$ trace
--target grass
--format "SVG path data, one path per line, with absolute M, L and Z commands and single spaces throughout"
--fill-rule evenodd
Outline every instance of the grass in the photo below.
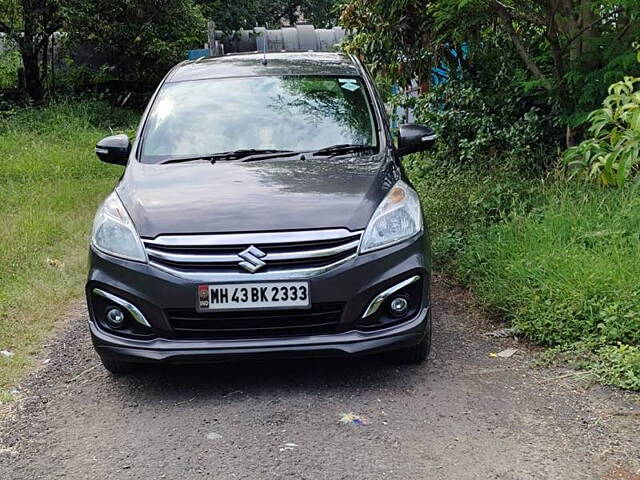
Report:
M 602 343 L 640 343 L 640 206 L 638 192 L 631 190 L 604 191 L 595 188 L 560 185 L 549 187 L 542 210 L 514 217 L 471 238 L 467 250 L 460 260 L 458 268 L 460 274 L 480 296 L 512 318 L 517 329 L 539 343 L 552 346 L 598 338 Z
M 129 112 L 114 109 L 100 102 L 79 102 L 56 105 L 42 109 L 21 110 L 17 114 L 0 120 L 0 270 L 0 350 L 12 351 L 13 357 L 0 356 L 0 401 L 10 400 L 9 388 L 17 383 L 27 367 L 33 363 L 33 356 L 58 324 L 64 321 L 64 315 L 71 301 L 81 297 L 86 268 L 88 236 L 95 208 L 114 186 L 122 169 L 99 162 L 92 151 L 96 141 L 113 131 L 131 131 L 137 118 Z
M 543 208 L 524 214 L 514 215 L 506 221 L 473 235 L 457 264 L 457 273 L 485 303 L 501 311 L 523 335 L 543 345 L 556 346 L 561 350 L 589 350 L 591 355 L 582 355 L 581 367 L 590 370 L 604 382 L 640 391 L 640 295 L 640 198 L 636 189 L 605 190 L 562 182 L 546 188 Z
M 490 226 L 503 221 L 515 213 L 529 211 L 539 204 L 544 181 L 533 178 L 523 178 L 519 173 L 499 168 L 491 170 L 484 168 L 455 167 L 450 164 L 443 166 L 421 157 L 415 156 L 405 161 L 405 168 L 414 186 L 420 194 L 432 237 L 434 257 L 438 268 L 450 270 L 455 262 L 459 253 L 465 248 L 468 238 L 477 232 L 484 232 Z
M 540 344 L 553 348 L 546 357 L 566 360 L 578 368 L 587 370 L 602 382 L 640 391 L 640 192 L 636 189 L 605 190 L 562 181 L 545 182 L 540 179 L 527 178 L 503 168 L 493 171 L 475 168 L 462 169 L 437 167 L 425 160 L 412 159 L 406 166 L 421 194 L 426 214 L 430 216 L 436 264 L 472 290 L 476 298 L 492 310 L 501 312 L 521 334 Z

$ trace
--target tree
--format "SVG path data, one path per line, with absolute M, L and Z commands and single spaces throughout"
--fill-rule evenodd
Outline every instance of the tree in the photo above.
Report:
M 335 10 L 336 0 L 241 0 L 231 3 L 224 0 L 200 0 L 206 16 L 216 23 L 216 27 L 228 32 L 244 28 L 249 29 L 267 24 L 272 28 L 279 28 L 284 23 L 291 25 L 298 24 L 302 19 L 306 23 L 310 23 L 318 27 L 324 27 L 334 25 L 338 19 Z
M 280 1 L 262 0 L 238 0 L 233 2 L 229 2 L 225 0 L 198 0 L 202 6 L 204 15 L 210 20 L 215 21 L 216 28 L 226 32 L 230 32 L 242 29 L 252 29 L 256 26 L 264 26 L 266 22 L 271 25 L 279 25 L 282 17 L 282 10 Z
M 501 56 L 490 53 L 491 48 L 504 48 L 504 42 L 496 42 L 494 38 L 506 35 L 511 49 L 518 57 L 524 70 L 515 72 L 513 78 L 519 80 L 523 88 L 538 90 L 540 96 L 557 108 L 559 122 L 566 126 L 566 144 L 574 143 L 574 127 L 582 123 L 594 105 L 594 99 L 601 98 L 611 80 L 632 72 L 623 70 L 636 69 L 632 44 L 640 39 L 640 3 L 635 0 L 436 0 L 429 2 L 410 0 L 347 0 L 343 5 L 341 20 L 354 33 L 346 49 L 363 55 L 376 71 L 385 72 L 401 83 L 417 77 L 427 89 L 431 66 L 446 63 L 452 74 L 473 75 L 482 70 L 496 69 L 498 65 L 484 62 L 490 57 L 499 62 Z
M 120 79 L 135 82 L 144 87 L 155 85 L 169 68 L 186 57 L 187 50 L 202 44 L 206 38 L 206 23 L 200 7 L 192 0 L 113 0 L 109 2 L 96 2 L 88 0 L 66 0 L 64 9 L 66 29 L 72 44 L 88 46 L 104 54 L 115 68 Z
M 434 63 L 435 52 L 431 49 L 435 45 L 431 33 L 434 27 L 433 18 L 428 12 L 425 2 L 418 0 L 352 0 L 344 3 L 340 19 L 343 26 L 352 32 L 351 40 L 345 45 L 346 51 L 363 56 L 375 73 L 382 73 L 407 86 L 412 80 L 417 79 L 425 89 L 428 88 L 430 73 Z
M 299 23 L 301 19 L 306 23 L 312 24 L 318 28 L 328 27 L 336 24 L 337 20 L 337 15 L 335 9 L 336 0 L 281 0 L 280 3 L 281 16 L 291 25 Z
M 0 32 L 4 33 L 17 44 L 23 63 L 26 92 L 35 102 L 41 102 L 44 96 L 44 88 L 47 71 L 49 38 L 62 26 L 62 20 L 59 0 L 0 0 Z
M 610 75 L 612 69 L 621 74 L 618 68 L 621 61 L 630 66 L 633 62 L 633 42 L 639 39 L 640 21 L 640 6 L 636 0 L 526 0 L 522 1 L 504 0 L 478 0 L 467 2 L 460 0 L 440 0 L 449 6 L 450 17 L 441 14 L 443 34 L 455 24 L 455 29 L 459 29 L 461 24 L 474 29 L 483 28 L 490 24 L 496 24 L 508 34 L 514 49 L 538 85 L 548 91 L 550 96 L 556 100 L 565 119 L 567 147 L 574 144 L 574 125 L 585 120 L 586 114 L 593 106 L 593 99 L 601 97 L 592 91 L 587 99 L 579 92 L 586 87 L 584 75 L 589 73 L 602 92 L 608 84 L 602 75 L 598 78 L 598 71 Z M 527 49 L 525 35 L 532 35 L 538 40 L 538 44 L 529 42 L 533 49 Z M 461 23 L 460 19 L 471 19 Z

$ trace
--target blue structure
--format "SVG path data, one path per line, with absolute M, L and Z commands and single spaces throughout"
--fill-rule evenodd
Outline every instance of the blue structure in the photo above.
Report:
M 209 50 L 207 49 L 197 49 L 193 50 L 189 50 L 187 55 L 187 59 L 190 60 L 194 60 L 203 57 L 209 56 Z

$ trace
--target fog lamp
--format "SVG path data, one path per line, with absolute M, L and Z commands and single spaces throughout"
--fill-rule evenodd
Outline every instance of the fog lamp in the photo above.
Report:
M 392 313 L 397 316 L 401 316 L 407 313 L 408 306 L 408 302 L 406 298 L 401 296 L 393 298 L 390 304 L 390 309 Z
M 125 315 L 123 311 L 116 307 L 112 307 L 107 310 L 106 315 L 106 321 L 109 327 L 116 329 L 120 328 L 124 325 L 125 321 Z

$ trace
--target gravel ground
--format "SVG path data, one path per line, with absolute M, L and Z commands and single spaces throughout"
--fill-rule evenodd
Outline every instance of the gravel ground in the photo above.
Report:
M 378 357 L 349 360 L 297 360 L 149 370 L 129 376 L 115 378 L 102 369 L 90 345 L 84 309 L 79 306 L 71 312 L 68 326 L 46 348 L 39 362 L 43 365 L 23 382 L 20 400 L 11 406 L 0 426 L 0 479 L 187 479 L 204 478 L 227 479 L 458 479 L 640 479 L 640 396 L 593 384 L 562 369 L 531 369 L 532 349 L 515 340 L 487 337 L 482 333 L 497 328 L 475 310 L 464 291 L 437 281 L 434 287 L 435 319 L 432 357 L 426 366 L 403 367 Z M 364 425 L 341 425 L 340 415 L 352 412 L 367 419 Z M 491 357 L 490 353 L 513 347 L 519 350 L 510 358 Z

